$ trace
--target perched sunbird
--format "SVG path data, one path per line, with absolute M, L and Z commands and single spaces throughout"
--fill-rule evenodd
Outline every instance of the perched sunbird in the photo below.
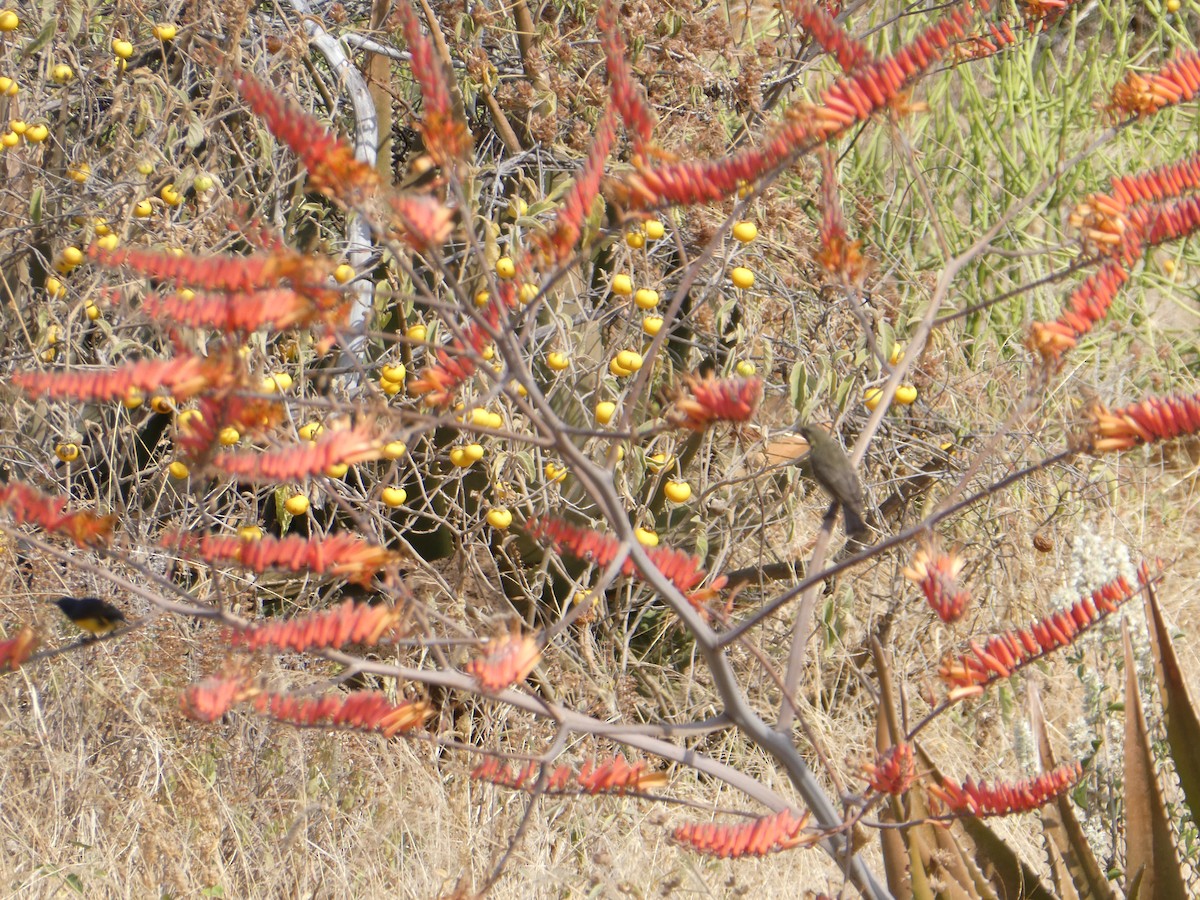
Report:
M 92 597 L 77 598 L 63 597 L 54 602 L 69 620 L 82 630 L 98 637 L 109 633 L 115 630 L 126 621 L 123 613 L 114 606 L 98 598 Z

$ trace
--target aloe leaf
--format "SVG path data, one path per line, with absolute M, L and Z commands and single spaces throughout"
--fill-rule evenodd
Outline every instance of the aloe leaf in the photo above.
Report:
M 1128 624 L 1123 623 L 1124 661 L 1126 674 L 1125 697 L 1125 751 L 1124 758 L 1126 825 L 1126 875 L 1141 879 L 1140 890 L 1143 895 L 1161 900 L 1184 900 L 1188 896 L 1173 843 L 1167 813 L 1155 774 L 1149 735 L 1142 706 Z

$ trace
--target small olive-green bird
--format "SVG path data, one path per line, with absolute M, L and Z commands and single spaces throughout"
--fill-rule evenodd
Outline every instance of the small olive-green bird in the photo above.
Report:
M 798 430 L 811 447 L 808 456 L 814 477 L 830 497 L 842 507 L 846 536 L 856 538 L 864 534 L 867 528 L 864 518 L 864 494 L 862 486 L 848 457 L 836 439 L 820 428 L 810 425 L 800 425 Z
M 103 600 L 93 597 L 76 598 L 62 597 L 54 602 L 69 620 L 80 629 L 98 637 L 112 632 L 125 623 L 125 616 L 119 609 Z

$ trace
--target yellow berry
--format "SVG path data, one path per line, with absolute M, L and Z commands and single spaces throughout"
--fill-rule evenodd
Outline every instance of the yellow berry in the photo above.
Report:
M 653 473 L 658 473 L 674 461 L 670 455 L 664 452 L 658 452 L 647 457 L 646 462 L 648 470 Z
M 67 174 L 69 178 L 77 183 L 82 184 L 86 182 L 90 176 L 90 165 L 86 162 L 80 162 L 71 165 L 67 170 Z
M 181 480 L 187 478 L 189 474 L 189 469 L 187 465 L 181 461 L 175 460 L 169 464 L 168 471 L 171 477 Z
M 879 406 L 883 396 L 882 388 L 874 387 L 867 389 L 864 393 L 864 404 L 869 409 L 873 411 Z
M 897 404 L 905 406 L 910 405 L 917 399 L 918 393 L 917 388 L 910 384 L 902 384 L 896 388 L 895 397 Z
M 495 269 L 497 276 L 502 279 L 512 279 L 515 275 L 515 263 L 510 257 L 501 257 L 496 261 Z
M 147 198 L 136 202 L 133 212 L 134 216 L 140 218 L 145 218 L 153 215 L 153 207 L 151 203 Z
M 539 287 L 535 284 L 529 283 L 524 283 L 520 288 L 518 297 L 521 303 L 526 304 L 533 302 L 537 297 L 540 291 Z
M 324 474 L 330 478 L 337 479 L 344 477 L 347 473 L 349 469 L 349 465 L 345 463 L 334 463 L 324 470 Z
M 244 541 L 251 541 L 260 540 L 264 535 L 262 528 L 256 525 L 244 525 L 237 529 L 237 536 Z
M 732 269 L 730 273 L 730 278 L 736 288 L 743 289 L 749 289 L 754 283 L 755 277 L 752 271 L 747 268 L 738 266 Z
M 114 38 L 111 43 L 111 47 L 115 55 L 121 59 L 130 59 L 134 50 L 133 44 L 125 39 Z
M 152 30 L 155 37 L 164 42 L 173 40 L 177 33 L 176 26 L 172 23 L 160 23 L 154 25 Z
M 179 427 L 186 430 L 191 428 L 195 425 L 199 425 L 203 423 L 204 419 L 203 415 L 198 409 L 190 409 L 179 412 L 178 419 L 178 423 Z
M 195 175 L 192 182 L 194 191 L 199 194 L 202 194 L 212 190 L 215 185 L 214 179 L 206 173 L 200 173 Z
M 48 345 L 53 346 L 57 344 L 60 338 L 60 330 L 58 324 L 53 324 L 48 327 L 45 335 L 45 339 Z
M 346 284 L 354 278 L 356 273 L 354 268 L 348 264 L 343 263 L 336 267 L 333 273 L 333 277 L 338 284 Z
M 468 467 L 471 463 L 466 454 L 464 447 L 455 447 L 450 450 L 449 455 L 449 459 L 454 466 L 462 468 Z
M 67 246 L 62 252 L 62 257 L 63 261 L 73 267 L 80 265 L 84 259 L 84 254 L 78 247 L 72 246 Z
M 507 214 L 514 220 L 526 215 L 528 210 L 528 205 L 526 201 L 519 197 L 514 197 L 510 199 L 507 209 Z
M 19 135 L 24 135 L 29 126 L 22 120 L 10 120 L 10 130 Z
M 0 12 L 0 32 L 10 32 L 16 30 L 20 24 L 20 19 L 16 12 L 7 9 Z
M 127 409 L 131 410 L 140 407 L 144 401 L 144 397 L 141 391 L 137 388 L 130 388 L 126 393 L 122 399 L 122 405 Z
M 595 405 L 595 417 L 597 422 L 602 425 L 609 424 L 616 412 L 616 404 L 610 401 L 601 401 Z
M 513 519 L 512 513 L 508 509 L 501 507 L 490 509 L 486 517 L 488 524 L 497 529 L 502 531 L 511 526 Z
M 627 296 L 633 293 L 633 285 L 630 276 L 626 274 L 618 274 L 613 277 L 611 287 L 612 293 L 621 296 Z
M 379 383 L 381 389 L 384 394 L 388 396 L 394 396 L 400 393 L 403 389 L 403 384 L 399 382 L 393 382 L 381 377 Z
M 407 498 L 407 492 L 402 488 L 390 486 L 383 489 L 381 493 L 381 499 L 384 504 L 391 508 L 396 508 L 404 504 Z
M 47 126 L 39 123 L 27 127 L 24 136 L 26 140 L 32 143 L 40 143 L 46 140 L 49 135 L 49 130 Z
M 383 457 L 390 460 L 400 459 L 406 453 L 407 447 L 403 441 L 395 440 L 397 441 L 391 441 L 385 444 L 382 450 Z
M 63 297 L 66 293 L 66 289 L 60 280 L 52 276 L 45 278 L 44 286 L 46 291 L 51 297 L 56 298 Z
M 313 440 L 324 430 L 324 426 L 320 423 L 316 421 L 311 421 L 302 426 L 298 429 L 298 433 L 301 439 L 306 440 Z
M 658 334 L 662 328 L 664 321 L 661 316 L 648 316 L 643 319 L 642 325 L 642 329 L 645 334 L 652 337 Z
M 477 443 L 470 443 L 463 448 L 465 457 L 472 463 L 476 462 L 484 456 L 484 450 L 483 446 Z
M 610 373 L 616 377 L 621 378 L 628 377 L 633 372 L 620 364 L 617 358 L 614 358 L 610 361 L 609 368 Z
M 655 308 L 661 300 L 659 294 L 656 290 L 643 288 L 638 290 L 634 297 L 635 304 L 639 309 L 647 310 Z
M 231 446 L 237 444 L 241 436 L 239 431 L 236 427 L 230 426 L 226 426 L 220 430 L 218 437 L 219 443 L 224 446 Z
M 85 315 L 89 320 L 94 322 L 99 320 L 102 316 L 102 312 L 98 306 L 92 301 L 88 301 L 85 306 L 84 311 Z
M 161 188 L 159 195 L 164 202 L 171 206 L 179 206 L 183 201 L 183 197 L 174 184 L 167 184 Z
M 118 235 L 112 233 L 99 237 L 96 242 L 97 246 L 105 250 L 112 251 L 119 245 L 119 239 Z
M 746 377 L 750 377 L 754 375 L 756 371 L 756 366 L 751 362 L 747 360 L 742 360 L 737 363 L 736 367 L 736 371 L 739 376 Z
M 19 134 L 13 131 L 10 131 L 0 136 L 0 142 L 4 147 L 9 148 L 16 146 L 20 141 Z
M 56 444 L 55 453 L 62 462 L 71 462 L 79 458 L 80 452 L 80 448 L 76 443 L 70 442 Z
M 427 336 L 427 329 L 425 325 L 421 324 L 413 324 L 406 329 L 405 336 L 410 340 L 416 342 L 422 342 L 426 340 Z
M 657 220 L 649 220 L 644 225 L 644 229 L 646 237 L 651 240 L 659 240 L 665 235 L 665 229 L 663 223 Z
M 1165 7 L 1168 12 L 1173 13 L 1178 12 L 1181 7 L 1181 0 L 1166 0 Z
M 550 369 L 556 371 L 561 371 L 567 369 L 570 365 L 570 360 L 568 356 L 559 352 L 551 352 L 547 357 L 547 364 Z
M 381 376 L 384 380 L 402 384 L 406 376 L 406 367 L 401 363 L 391 365 L 386 365 L 381 368 Z
M 474 302 L 477 307 L 485 307 L 488 305 L 490 298 L 490 293 L 485 290 L 481 290 L 474 296 Z
M 19 92 L 20 88 L 19 84 L 17 82 L 10 79 L 8 84 L 4 87 L 3 92 L 5 95 L 14 96 Z
M 653 530 L 640 527 L 635 530 L 635 536 L 639 543 L 647 547 L 656 547 L 659 543 L 659 539 L 657 535 Z
M 153 162 L 147 159 L 141 159 L 136 165 L 136 169 L 140 174 L 148 176 L 154 172 L 154 166 Z
M 544 468 L 546 479 L 551 482 L 560 482 L 564 481 L 567 475 L 567 471 L 566 467 L 558 465 L 552 462 L 547 462 Z
M 7 76 L 0 76 L 0 94 L 6 94 L 16 83 L 13 79 Z
M 57 355 L 57 351 L 55 347 L 50 347 L 40 352 L 39 357 L 40 361 L 48 363 L 53 362 Z
M 632 372 L 639 371 L 643 364 L 643 359 L 641 355 L 631 350 L 623 350 L 618 353 L 615 359 L 619 366 Z
M 106 236 L 112 233 L 107 221 L 104 217 L 94 217 L 92 220 L 93 228 L 97 236 Z
M 692 492 L 691 486 L 685 481 L 668 481 L 664 486 L 664 494 L 668 500 L 674 503 L 683 503 L 690 499 Z
M 293 516 L 301 516 L 308 512 L 310 505 L 308 498 L 302 494 L 297 494 L 288 498 L 284 504 L 285 509 Z
M 173 412 L 175 408 L 172 400 L 170 397 L 158 395 L 152 398 L 150 402 L 150 406 L 155 413 L 162 414 L 169 414 Z
M 631 248 L 636 250 L 645 247 L 646 237 L 645 232 L 639 231 L 632 231 L 625 234 L 625 242 Z
M 889 364 L 893 366 L 897 365 L 903 357 L 904 352 L 904 348 L 903 344 L 897 343 L 892 346 L 889 356 Z
M 293 379 L 289 374 L 282 372 L 278 372 L 264 378 L 261 384 L 261 388 L 264 393 L 283 392 L 287 391 L 293 384 Z
M 740 221 L 733 226 L 732 233 L 734 238 L 741 243 L 751 243 L 757 236 L 758 230 L 755 224 L 749 221 Z
M 74 73 L 70 65 L 64 64 L 57 64 L 52 67 L 51 73 L 51 77 L 54 82 L 58 84 L 65 84 L 74 79 Z
M 480 351 L 480 355 L 484 361 L 491 361 L 495 355 L 495 350 L 493 346 L 489 344 Z

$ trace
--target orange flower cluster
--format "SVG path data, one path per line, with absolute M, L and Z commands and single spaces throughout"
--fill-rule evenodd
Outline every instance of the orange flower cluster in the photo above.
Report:
M 908 85 L 942 57 L 954 38 L 963 36 L 965 24 L 976 14 L 970 1 L 961 3 L 906 46 L 890 56 L 861 64 L 853 73 L 838 80 L 821 93 L 819 105 L 800 108 L 764 145 L 715 160 L 683 161 L 654 168 L 644 167 L 615 187 L 618 199 L 632 208 L 647 208 L 664 205 L 689 205 L 722 200 L 767 174 L 893 104 Z M 979 4 L 987 10 L 987 0 Z
M 181 705 L 184 715 L 197 721 L 210 723 L 218 720 L 237 704 L 257 693 L 257 690 L 247 678 L 236 676 L 214 676 L 189 686 L 184 691 L 181 697 Z
M 690 395 L 676 400 L 672 415 L 679 425 L 690 430 L 703 431 L 716 421 L 746 421 L 753 415 L 761 400 L 763 389 L 762 379 L 757 377 L 744 378 L 738 377 L 720 379 L 714 376 L 702 378 L 690 377 L 686 382 Z
M 201 293 L 186 299 L 178 294 L 150 295 L 143 300 L 142 309 L 149 316 L 194 328 L 210 328 L 229 335 L 246 334 L 262 329 L 278 331 L 290 328 L 308 326 L 317 321 L 324 321 L 334 325 L 342 322 L 349 307 L 349 295 L 341 291 L 327 290 L 300 292 L 290 288 L 274 288 L 251 292 Z
M 15 637 L 0 642 L 0 672 L 7 671 L 14 671 L 24 664 L 35 651 L 39 643 L 38 639 L 32 628 L 24 626 L 17 633 Z
M 1111 181 L 1112 188 L 1110 200 L 1122 204 L 1121 211 L 1140 203 L 1169 200 L 1200 189 L 1200 152 L 1184 160 L 1132 175 L 1114 177 Z
M 27 394 L 90 401 L 107 401 L 123 398 L 133 390 L 148 394 L 160 389 L 179 399 L 186 399 L 206 390 L 223 387 L 232 383 L 234 379 L 231 357 L 226 354 L 215 354 L 205 357 L 180 352 L 173 358 L 161 360 L 143 360 L 107 369 L 90 369 L 70 371 L 16 372 L 9 378 L 12 384 Z
M 382 458 L 382 445 L 367 425 L 353 428 L 325 432 L 316 440 L 263 453 L 248 451 L 219 453 L 210 458 L 209 464 L 223 474 L 246 480 L 276 482 L 302 479 L 318 474 L 337 464 L 352 464 Z
M 887 749 L 872 763 L 863 764 L 863 770 L 872 789 L 882 794 L 901 795 L 911 787 L 916 775 L 912 747 L 906 743 L 899 743 Z
M 1105 406 L 1098 404 L 1091 409 L 1091 423 L 1089 431 L 1091 438 L 1090 451 L 1100 453 L 1127 450 L 1141 443 L 1153 443 L 1200 431 L 1200 394 L 1150 398 L 1110 412 Z
M 490 640 L 484 648 L 482 657 L 471 660 L 466 667 L 466 672 L 477 679 L 482 689 L 490 693 L 498 693 L 524 680 L 541 658 L 542 648 L 534 637 L 514 633 Z
M 543 789 L 549 793 L 562 793 L 578 791 L 588 794 L 614 793 L 618 794 L 641 793 L 666 786 L 668 780 L 666 773 L 651 771 L 645 761 L 630 764 L 620 753 L 613 757 L 599 761 L 587 760 L 577 774 L 569 766 L 561 765 L 547 772 Z M 536 786 L 543 766 L 537 762 L 530 762 L 515 771 L 499 758 L 488 757 L 472 771 L 471 778 L 515 790 L 533 791 Z
M 861 254 L 862 240 L 849 241 L 839 195 L 834 155 L 824 146 L 821 153 L 823 171 L 821 197 L 823 217 L 819 235 L 819 246 L 814 255 L 814 261 L 828 272 L 836 276 L 848 285 L 860 285 L 865 275 L 863 258 Z
M 275 286 L 282 279 L 289 279 L 294 287 L 325 285 L 333 270 L 330 260 L 300 254 L 283 247 L 274 248 L 269 252 L 242 256 L 215 254 L 201 257 L 188 254 L 177 255 L 164 251 L 132 246 L 108 250 L 94 244 L 88 248 L 88 254 L 96 263 L 109 268 L 126 268 L 151 278 L 174 281 L 180 284 L 221 292 L 251 292 Z
M 849 35 L 843 27 L 836 22 L 834 13 L 810 0 L 785 0 L 788 13 L 825 52 L 832 55 L 845 73 L 873 60 L 873 54 L 859 41 Z
M 230 425 L 243 434 L 265 430 L 279 423 L 284 415 L 280 402 L 266 398 L 242 396 L 225 391 L 203 396 L 199 399 L 196 410 L 200 415 L 176 420 L 175 446 L 181 455 L 193 460 L 202 460 L 210 450 L 215 449 L 222 429 Z
M 269 621 L 242 628 L 225 629 L 222 637 L 231 647 L 253 651 L 265 648 L 301 652 L 316 648 L 338 648 L 351 644 L 375 645 L 385 636 L 396 631 L 403 616 L 402 609 L 386 604 L 374 605 L 347 600 L 337 607 L 300 616 L 284 621 Z
M 619 15 L 618 4 L 613 0 L 603 0 L 597 14 L 597 25 L 602 37 L 601 43 L 605 56 L 610 97 L 631 137 L 634 153 L 640 155 L 648 148 L 656 121 L 656 117 L 647 100 L 643 87 L 634 80 L 631 68 L 626 56 L 627 48 L 624 36 L 617 24 Z
M 813 839 L 802 833 L 809 819 L 809 812 L 797 817 L 789 808 L 772 815 L 761 817 L 739 825 L 708 823 L 686 824 L 675 829 L 672 836 L 676 842 L 698 852 L 720 858 L 761 857 L 771 853 L 813 843 Z
M 1017 42 L 1017 38 L 1007 21 L 998 23 L 987 23 L 988 33 L 984 35 L 978 35 L 966 38 L 954 46 L 954 59 L 961 62 L 986 58 L 996 54 Z
M 382 198 L 391 211 L 392 236 L 404 241 L 417 250 L 430 251 L 443 245 L 451 233 L 455 212 L 434 197 L 402 192 L 389 192 Z
M 338 533 L 323 537 L 304 538 L 300 536 L 248 538 L 225 535 L 196 535 L 184 532 L 169 532 L 160 539 L 163 546 L 212 563 L 235 563 L 258 573 L 271 569 L 302 572 L 340 577 L 365 585 L 380 571 L 397 562 L 399 554 L 346 533 Z
M 1200 94 L 1200 52 L 1188 51 L 1179 55 L 1156 73 L 1143 76 L 1135 72 L 1128 73 L 1124 81 L 1113 88 L 1108 110 L 1118 115 L 1148 117 L 1169 106 L 1188 101 Z
M 355 206 L 376 189 L 380 180 L 374 168 L 355 158 L 353 148 L 346 142 L 333 134 L 308 113 L 243 70 L 235 69 L 232 76 L 242 96 L 250 107 L 264 122 L 272 133 L 292 150 L 307 169 L 311 187 L 348 206 Z
M 524 527 L 531 538 L 549 541 L 558 551 L 592 562 L 599 567 L 605 567 L 615 559 L 621 544 L 616 538 L 572 525 L 554 517 L 542 517 L 529 520 Z M 670 548 L 660 547 L 647 548 L 646 553 L 659 571 L 697 607 L 709 599 L 727 583 L 725 576 L 719 576 L 705 589 L 695 590 L 708 575 L 699 558 Z M 632 560 L 627 558 L 622 567 L 622 574 L 627 576 L 635 574 L 636 568 Z
M 958 586 L 957 579 L 965 564 L 964 560 L 955 554 L 947 554 L 935 549 L 919 549 L 910 565 L 903 570 L 904 576 L 920 586 L 930 606 L 946 624 L 954 623 L 961 617 L 970 599 L 970 592 Z
M 962 785 L 947 779 L 941 785 L 928 785 L 928 792 L 942 802 L 951 813 L 977 817 L 998 816 L 1035 810 L 1069 791 L 1082 777 L 1082 765 L 1078 761 L 1065 764 L 1036 778 L 1026 779 L 1012 784 L 998 783 L 989 786 L 986 782 L 975 782 L 969 778 Z
M 73 539 L 78 546 L 83 547 L 108 544 L 116 515 L 101 516 L 85 511 L 66 512 L 68 499 L 46 495 L 34 488 L 20 483 L 11 483 L 0 487 L 0 507 L 6 510 L 18 524 L 35 524 L 48 533 L 62 533 Z
M 283 693 L 263 693 L 254 698 L 255 710 L 278 721 L 304 727 L 327 726 L 377 732 L 388 738 L 418 726 L 428 717 L 431 707 L 427 701 L 406 701 L 397 705 L 391 704 L 382 692 L 363 691 L 346 694 L 332 694 L 317 698 Z
M 971 655 L 949 656 L 939 666 L 939 676 L 953 689 L 952 698 L 978 693 L 985 686 L 1000 678 L 1007 678 L 1023 667 L 1049 653 L 1070 645 L 1082 633 L 1116 610 L 1138 592 L 1151 578 L 1149 565 L 1143 563 L 1137 573 L 1138 586 L 1137 590 L 1122 576 L 1101 586 L 1069 607 L 1051 614 L 1025 628 L 1016 629 L 991 637 L 981 647 L 975 640 L 970 643 Z
M 552 263 L 564 260 L 575 251 L 585 222 L 599 193 L 604 167 L 616 136 L 616 107 L 611 101 L 606 107 L 602 119 L 596 128 L 588 156 L 582 169 L 562 201 L 549 234 L 539 236 L 541 248 Z
M 432 41 L 424 35 L 414 12 L 409 3 L 396 3 L 391 25 L 399 24 L 411 54 L 411 67 L 413 75 L 421 90 L 423 106 L 420 128 L 426 152 L 444 169 L 466 156 L 471 147 L 471 136 L 464 120 L 456 113 L 443 65 L 438 58 Z

